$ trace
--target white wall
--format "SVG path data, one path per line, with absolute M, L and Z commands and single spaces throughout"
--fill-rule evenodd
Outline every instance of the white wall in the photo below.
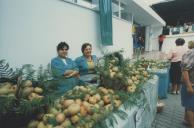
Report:
M 189 41 L 193 41 L 194 39 L 194 33 L 186 33 L 188 34 L 184 34 L 172 35 L 165 36 L 167 37 L 165 38 L 163 43 L 162 50 L 164 53 L 169 53 L 171 49 L 172 50 L 176 45 L 175 43 L 176 39 L 181 38 L 182 38 L 186 41 L 185 42 L 184 46 L 187 47 L 188 47 L 188 43 Z
M 152 29 L 152 37 L 151 38 L 152 50 L 159 50 L 158 36 L 161 34 L 162 34 L 163 26 L 153 26 Z
M 150 29 L 149 34 L 149 51 L 159 50 L 158 37 L 161 33 L 162 35 L 162 32 L 163 26 L 150 26 L 149 31 Z
M 70 46 L 69 57 L 74 59 L 76 57 L 81 55 L 81 50 L 80 50 L 82 43 L 87 42 L 92 43 L 93 47 L 93 54 L 100 56 L 102 55 L 100 43 L 100 27 L 99 16 L 97 12 L 71 4 L 64 2 L 61 0 L 19 0 L 15 1 L 11 0 L 1 0 L 0 3 L 0 59 L 5 59 L 9 62 L 12 67 L 19 67 L 23 64 L 33 64 L 35 67 L 41 64 L 45 65 L 50 62 L 51 58 L 56 56 L 56 45 L 61 41 L 66 41 Z M 128 56 L 132 55 L 132 42 L 130 38 L 131 36 L 131 24 L 123 21 L 113 18 L 113 36 L 115 50 L 119 50 L 121 48 L 125 48 Z
M 128 22 L 121 20 L 117 18 L 113 18 L 113 44 L 114 44 L 113 46 L 109 46 L 103 47 L 103 50 L 106 51 L 110 52 L 113 51 L 117 51 L 122 49 L 124 50 L 123 54 L 124 58 L 132 58 L 133 51 L 132 34 L 132 24 Z
M 145 51 L 151 51 L 151 45 L 152 47 L 150 39 L 151 35 L 151 26 L 146 26 L 145 29 Z

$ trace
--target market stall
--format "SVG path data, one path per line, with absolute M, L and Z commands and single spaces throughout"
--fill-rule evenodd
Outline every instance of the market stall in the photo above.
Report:
M 122 106 L 119 108 L 127 113 L 127 118 L 124 120 L 123 120 L 116 116 L 117 122 L 119 123 L 114 123 L 114 128 L 142 128 L 142 127 L 146 128 L 150 128 L 151 125 L 155 117 L 156 113 L 157 95 L 158 81 L 158 77 L 156 76 L 154 76 L 154 78 L 149 80 L 144 86 L 143 84 L 142 96 L 140 100 L 139 98 L 139 105 L 133 106 L 132 108 L 128 108 L 126 109 Z M 147 102 L 146 104 L 142 104 L 144 98 L 142 97 L 146 97 Z M 150 118 L 147 118 L 148 117 Z
M 96 67 L 99 75 L 100 75 L 98 86 L 86 83 L 81 85 L 75 86 L 74 88 L 70 89 L 63 93 L 57 93 L 61 90 L 58 87 L 59 85 L 57 80 L 50 79 L 49 69 L 44 69 L 41 67 L 36 71 L 32 70 L 32 65 L 26 65 L 21 68 L 19 72 L 19 76 L 16 80 L 16 87 L 14 92 L 11 87 L 15 87 L 11 81 L 6 83 L 10 83 L 9 87 L 6 91 L 3 87 L 7 87 L 5 80 L 1 85 L 0 92 L 1 92 L 0 97 L 7 97 L 5 98 L 13 97 L 13 102 L 9 102 L 10 109 L 6 110 L 6 106 L 0 106 L 7 111 L 2 112 L 3 117 L 7 117 L 13 107 L 17 110 L 11 113 L 15 118 L 10 125 L 10 118 L 6 118 L 8 120 L 3 120 L 4 118 L 0 119 L 0 124 L 5 128 L 15 126 L 16 121 L 19 125 L 15 127 L 42 128 L 59 128 L 63 127 L 72 128 L 105 128 L 109 127 L 120 128 L 125 128 L 130 126 L 132 128 L 142 128 L 142 126 L 149 128 L 154 119 L 156 112 L 158 80 L 158 77 L 153 75 L 139 60 L 132 63 L 127 59 L 123 59 L 122 54 L 120 52 L 111 53 L 106 55 L 100 59 Z M 28 104 L 23 104 L 23 101 L 28 101 Z M 21 123 L 17 122 L 17 118 L 19 118 Z M 23 117 L 29 117 L 29 119 L 23 119 Z M 2 103 L 6 101 L 0 99 Z M 22 107 L 26 109 L 16 109 Z M 47 97 L 53 95 L 53 98 Z M 66 83 L 64 78 L 62 81 Z M 144 117 L 149 116 L 149 119 Z M 7 66 L 6 70 L 10 68 Z
M 170 65 L 169 61 L 165 59 L 157 60 L 151 59 L 153 57 L 150 57 L 150 59 L 146 59 L 143 58 L 140 60 L 142 65 L 143 65 L 151 72 L 159 77 L 158 92 L 158 98 L 167 98 L 167 94 L 169 86 L 169 65 Z
M 169 69 L 167 68 L 163 68 L 165 69 L 156 70 L 158 71 L 153 71 L 154 75 L 155 73 L 159 78 L 158 92 L 158 96 L 160 99 L 163 98 L 167 98 L 167 96 L 169 85 Z
M 144 93 L 147 100 L 147 105 L 145 105 L 139 108 L 136 116 L 136 127 L 139 128 L 145 127 L 146 128 L 150 128 L 151 125 L 155 118 L 156 114 L 156 106 L 158 98 L 157 99 L 158 91 L 158 78 L 156 75 L 155 77 L 147 82 L 144 87 Z

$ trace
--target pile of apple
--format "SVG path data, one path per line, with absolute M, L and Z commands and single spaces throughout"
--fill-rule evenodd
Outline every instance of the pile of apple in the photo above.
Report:
M 38 120 L 31 121 L 29 125 L 28 124 L 28 128 L 68 128 L 73 126 L 75 128 L 92 128 L 95 122 L 101 120 L 106 113 L 110 113 L 113 109 L 118 109 L 118 108 L 122 103 L 122 102 L 112 89 L 107 89 L 103 87 L 95 88 L 87 86 L 77 86 L 72 90 L 58 100 L 56 102 L 54 107 L 51 107 L 47 114 L 43 114 L 41 118 Z M 67 97 L 71 95 L 73 99 L 67 98 Z M 82 97 L 81 95 L 82 92 Z
M 147 67 L 147 69 L 149 65 L 149 68 L 154 69 L 162 69 L 168 67 L 169 63 L 168 61 L 162 61 L 150 59 L 141 58 L 140 62 L 141 60 L 141 65 Z
M 128 67 L 129 72 L 130 70 L 130 74 L 131 75 L 127 76 L 127 81 L 126 83 L 127 87 L 127 91 L 131 93 L 135 92 L 138 85 L 139 85 L 147 81 L 151 75 L 150 74 L 145 68 L 139 65 L 135 65 L 129 64 Z
M 119 66 L 118 58 L 114 57 L 112 59 L 106 60 L 106 65 L 101 65 L 100 69 L 101 67 L 102 69 L 100 70 L 101 78 L 101 85 L 105 87 L 109 87 L 117 90 L 126 90 L 130 93 L 134 93 L 139 85 L 140 85 L 147 81 L 151 76 L 151 75 L 146 69 L 142 63 L 129 63 L 125 62 L 124 64 L 120 65 Z
M 13 83 L 5 82 L 3 83 L 1 83 L 0 86 L 0 96 L 15 96 L 17 88 L 17 86 L 12 84 Z
M 30 101 L 34 99 L 41 99 L 45 96 L 42 96 L 43 90 L 41 87 L 33 87 L 33 85 L 32 81 L 28 80 L 26 80 L 22 82 L 20 94 L 22 97 L 22 98 L 30 100 Z
M 19 89 L 18 85 L 13 85 L 13 84 L 8 82 L 2 83 L 0 85 L 0 96 L 15 96 L 17 92 L 18 91 L 19 96 L 23 98 L 32 101 L 30 100 L 37 99 L 41 99 L 43 98 L 42 93 L 43 93 L 43 89 L 39 87 L 33 87 L 32 81 L 28 80 L 26 80 L 22 82 L 20 90 L 17 89 Z

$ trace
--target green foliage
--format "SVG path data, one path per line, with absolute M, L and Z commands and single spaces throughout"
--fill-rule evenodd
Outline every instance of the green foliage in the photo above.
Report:
M 111 53 L 107 55 L 105 55 L 102 59 L 101 57 L 97 65 L 97 71 L 99 72 L 100 76 L 100 86 L 101 86 L 114 89 L 115 90 L 128 90 L 126 89 L 130 86 L 137 87 L 143 85 L 144 82 L 152 76 L 142 65 L 141 60 L 138 60 L 133 63 L 131 63 L 129 59 L 124 59 L 119 55 L 115 56 L 115 53 Z M 116 53 L 119 54 L 121 53 Z M 121 58 L 123 59 L 118 59 Z M 129 82 L 130 81 L 132 82 Z
M 126 113 L 123 111 L 119 109 L 115 111 L 114 110 L 114 114 L 121 118 L 123 120 L 125 120 L 127 117 L 128 116 L 127 113 Z
M 50 63 L 49 63 L 46 68 L 45 70 L 42 65 L 40 65 L 37 71 L 37 81 L 47 81 L 52 80 L 52 74 L 50 66 Z
M 49 69 L 48 69 L 50 65 L 48 63 L 47 69 L 43 69 L 43 68 L 41 65 L 37 71 L 32 67 L 34 66 L 30 64 L 26 64 L 21 67 L 23 68 L 19 68 L 13 73 L 16 77 L 17 75 L 17 87 L 16 94 L 11 96 L 8 95 L 4 96 L 0 96 L 0 115 L 1 117 L 5 117 L 8 115 L 14 115 L 19 118 L 20 117 L 24 116 L 24 117 L 33 115 L 37 113 L 44 112 L 48 109 L 48 107 L 53 105 L 56 98 L 59 98 L 53 93 L 51 94 L 49 90 L 50 88 L 47 89 L 48 86 L 43 87 L 45 86 L 43 85 L 50 85 L 55 84 L 54 82 L 50 81 L 47 80 L 50 79 L 51 79 L 51 75 Z M 44 98 L 42 99 L 38 99 L 28 100 L 23 97 L 22 98 L 21 92 L 22 94 L 22 82 L 26 80 L 31 80 L 36 86 L 40 87 L 44 89 L 43 94 Z M 5 60 L 1 60 L 0 62 L 0 66 L 2 66 L 4 71 L 3 70 L 3 74 L 7 74 L 5 72 L 8 74 L 10 70 L 11 71 L 9 67 L 9 63 L 5 64 Z M 5 75 L 3 76 L 9 78 L 10 78 L 9 75 Z
M 121 65 L 124 60 L 122 53 L 123 51 L 124 50 L 120 50 L 118 51 L 107 53 L 105 54 L 103 58 L 107 61 L 108 60 L 115 60 L 115 62 L 117 65 Z
M 38 84 L 40 88 L 41 87 L 44 91 L 43 90 L 43 95 L 48 95 L 52 94 L 56 96 L 59 95 L 57 93 L 58 89 L 57 86 L 59 81 L 55 80 L 48 80 L 46 81 L 40 81 L 36 82 L 37 86 Z
M 121 51 L 118 52 L 110 53 L 104 56 L 104 57 L 99 59 L 99 61 L 97 65 L 97 70 L 101 77 L 100 81 L 100 85 L 108 88 L 112 88 L 116 90 L 119 89 L 124 89 L 125 81 L 125 77 L 123 76 L 127 75 L 124 65 L 126 65 L 127 61 L 124 60 L 122 55 L 121 52 Z M 117 73 L 114 72 L 114 75 L 111 71 L 111 69 L 114 69 L 119 71 L 119 73 L 115 72 Z M 113 85 L 117 85 L 118 86 L 113 86 Z
M 75 91 L 72 92 L 72 91 L 67 92 L 64 96 L 65 97 L 68 99 L 83 99 L 84 98 L 86 94 L 80 92 L 80 91 L 77 90 Z M 75 95 L 72 95 L 73 94 Z
M 20 102 L 20 106 L 18 108 L 18 112 L 22 113 L 20 114 L 28 115 L 32 114 L 36 111 L 40 112 L 44 111 L 42 110 L 43 108 L 44 107 L 40 105 L 42 105 L 40 102 L 42 101 L 38 99 L 34 99 L 31 101 L 22 99 Z
M 14 72 L 12 68 L 9 67 L 9 63 L 8 62 L 7 64 L 5 59 L 1 59 L 3 60 L 0 60 L 0 78 L 12 78 L 14 76 Z
M 20 72 L 19 76 L 21 76 L 22 80 L 27 80 L 36 81 L 37 79 L 36 72 L 34 68 L 33 70 L 33 65 L 29 64 L 25 64 L 25 66 L 24 64 L 20 70 Z
M 127 113 L 126 113 L 123 111 L 119 109 L 115 109 L 115 110 L 107 112 L 108 111 L 103 112 L 101 119 L 97 120 L 93 126 L 93 128 L 110 128 L 110 127 L 114 128 L 114 124 L 118 124 L 116 117 L 116 116 L 122 119 L 123 120 L 125 120 L 127 117 Z
M 59 96 L 57 92 L 57 87 L 59 80 L 52 80 L 52 77 L 50 69 L 50 65 L 48 63 L 47 69 L 44 69 L 42 64 L 37 71 L 33 69 L 33 65 L 27 64 L 22 67 L 21 69 L 17 69 L 16 72 L 20 76 L 18 80 L 18 90 L 15 97 L 0 97 L 0 104 L 4 104 L 0 106 L 1 111 L 0 115 L 12 112 L 14 112 L 10 110 L 14 108 L 15 115 L 16 114 L 27 116 L 36 113 L 41 113 L 46 112 L 49 106 L 54 106 L 54 100 L 59 101 Z M 146 66 L 147 62 L 141 62 L 143 61 L 138 59 L 133 65 L 128 58 L 124 60 L 120 50 L 119 52 L 111 53 L 106 55 L 100 59 L 98 63 L 97 70 L 101 77 L 100 80 L 100 86 L 102 86 L 114 90 L 114 94 L 117 95 L 122 102 L 125 109 L 128 109 L 136 105 L 138 106 L 147 105 L 147 100 L 142 90 L 142 86 L 145 81 L 153 76 L 148 73 L 149 76 L 145 78 L 142 74 L 138 79 L 140 82 L 136 84 L 134 83 L 136 87 L 136 91 L 132 93 L 126 91 L 128 84 L 128 79 L 132 79 L 132 77 L 139 75 L 136 71 L 142 72 L 146 71 L 144 66 Z M 100 107 L 100 109 L 92 108 L 92 113 L 98 114 L 101 116 L 96 118 L 91 115 L 87 115 L 87 117 L 80 117 L 80 124 L 82 125 L 87 124 L 94 128 L 110 128 L 110 127 L 114 128 L 114 124 L 117 124 L 116 116 L 124 120 L 127 118 L 127 113 L 126 113 L 120 109 L 116 108 L 114 104 L 114 100 L 113 96 L 109 94 L 111 99 L 111 108 Z M 32 80 L 35 85 L 44 89 L 43 93 L 44 97 L 43 99 L 34 99 L 30 101 L 20 97 L 21 89 L 21 84 L 23 80 Z M 104 94 L 98 90 L 95 86 L 87 88 L 87 92 L 83 92 L 75 88 L 71 90 L 64 94 L 62 98 L 71 99 L 79 99 L 83 100 L 87 94 L 92 95 L 99 93 L 102 97 Z M 54 126 L 58 125 L 57 124 L 55 119 L 51 118 L 48 122 Z M 110 76 L 110 69 L 115 72 L 114 76 Z M 143 101 L 143 103 L 139 103 Z M 72 128 L 75 126 L 71 126 Z
M 50 67 L 50 62 L 45 69 L 44 69 L 42 65 L 41 64 L 37 70 L 34 69 L 32 64 L 26 64 L 21 67 L 23 68 L 17 68 L 15 72 L 15 74 L 18 74 L 16 75 L 22 77 L 22 80 L 26 80 L 37 81 L 41 82 L 48 81 L 53 79 L 52 77 L 52 73 Z
M 34 99 L 31 101 L 23 99 L 20 99 L 19 102 L 17 98 L 13 96 L 8 97 L 6 96 L 0 96 L 0 111 L 1 109 L 0 115 L 4 115 L 8 114 L 13 113 L 20 115 L 26 116 L 31 115 L 35 113 L 38 113 L 45 112 L 45 109 L 48 107 L 53 105 L 54 103 L 55 97 L 53 96 L 45 96 L 45 98 L 41 100 L 42 99 Z
M 170 65 L 169 61 L 158 60 L 150 59 L 141 58 L 138 62 L 141 63 L 139 64 L 147 68 L 149 67 L 151 69 L 161 69 L 166 68 Z
M 58 126 L 56 125 L 58 124 L 55 118 L 48 118 L 48 124 L 50 124 L 54 126 Z
M 4 115 L 8 113 L 8 112 L 13 110 L 13 107 L 15 103 L 16 98 L 13 96 L 0 96 L 0 115 Z
M 144 95 L 143 97 L 142 94 L 142 88 L 140 87 L 137 89 L 139 90 L 134 93 L 128 93 L 124 91 L 120 91 L 114 92 L 119 96 L 122 101 L 123 105 L 125 109 L 129 109 L 133 107 L 134 106 L 138 106 L 147 105 L 147 100 Z M 102 113 L 105 115 L 99 120 L 100 121 L 95 122 L 95 124 L 93 128 L 110 128 L 110 127 L 114 128 L 114 124 L 118 124 L 118 123 L 115 116 L 117 116 L 123 120 L 125 120 L 127 117 L 127 113 L 126 113 L 120 109 L 114 109 L 113 111 L 109 112 Z M 141 104 L 139 104 L 140 98 L 141 100 Z M 139 102 L 138 100 L 139 98 Z

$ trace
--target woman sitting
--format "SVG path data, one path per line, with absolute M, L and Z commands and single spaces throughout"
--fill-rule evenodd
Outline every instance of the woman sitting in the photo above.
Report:
M 62 42 L 58 44 L 57 49 L 58 56 L 52 59 L 51 62 L 51 68 L 53 75 L 54 78 L 59 82 L 58 85 L 59 92 L 63 93 L 71 89 L 76 85 L 78 84 L 78 69 L 74 61 L 71 59 L 67 57 L 68 52 L 69 48 L 69 45 L 67 43 L 63 42 Z
M 81 50 L 83 54 L 83 55 L 77 58 L 76 59 L 75 61 L 79 69 L 80 76 L 80 80 L 84 82 L 95 83 L 97 82 L 97 79 L 98 75 L 96 73 L 96 69 L 95 69 L 97 62 L 97 57 L 94 55 L 92 55 L 92 45 L 88 43 L 84 43 L 81 48 Z

